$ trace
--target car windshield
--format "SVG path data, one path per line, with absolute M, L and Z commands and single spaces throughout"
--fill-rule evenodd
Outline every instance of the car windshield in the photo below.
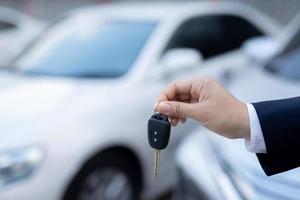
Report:
M 28 50 L 13 63 L 14 67 L 19 70 L 26 73 L 59 76 L 94 77 L 117 77 L 121 76 L 127 72 L 133 64 L 151 33 L 154 30 L 156 23 L 152 21 L 103 21 L 75 19 L 71 19 L 57 24 L 52 28 Z

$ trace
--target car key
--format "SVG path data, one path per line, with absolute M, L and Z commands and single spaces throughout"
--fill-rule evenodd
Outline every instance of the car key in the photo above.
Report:
M 154 150 L 154 177 L 156 178 L 157 176 L 159 163 L 160 157 L 160 151 L 166 148 L 169 142 L 171 129 L 171 125 L 169 121 L 167 116 L 164 115 L 159 113 L 154 113 L 148 121 L 148 140 L 150 145 Z

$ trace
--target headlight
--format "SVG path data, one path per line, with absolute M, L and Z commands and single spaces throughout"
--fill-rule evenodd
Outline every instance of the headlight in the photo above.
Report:
M 25 179 L 29 177 L 35 172 L 37 168 L 41 163 L 45 155 L 43 154 L 45 154 L 42 148 L 37 146 L 33 146 L 21 149 L 2 153 L 0 153 L 0 187 L 15 182 Z

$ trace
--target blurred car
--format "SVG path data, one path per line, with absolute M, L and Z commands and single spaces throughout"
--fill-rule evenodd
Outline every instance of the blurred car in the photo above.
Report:
M 30 43 L 40 32 L 43 28 L 44 24 L 40 21 L 24 14 L 18 11 L 8 8 L 4 7 L 0 7 L 0 48 L 1 52 L 0 63 L 0 67 L 1 67 L 9 63 L 13 57 L 14 57 L 24 49 L 28 43 Z
M 8 71 L 0 73 L 1 90 L 0 105 L 0 127 L 2 131 L 0 143 L 0 180 L 1 186 L 0 199 L 34 199 L 52 200 L 56 199 L 89 200 L 94 199 L 115 200 L 150 199 L 166 191 L 175 183 L 174 150 L 183 135 L 181 132 L 191 133 L 195 125 L 191 122 L 174 130 L 168 149 L 162 152 L 158 181 L 153 180 L 153 152 L 149 146 L 146 135 L 147 121 L 153 112 L 153 105 L 157 96 L 168 83 L 176 78 L 201 74 L 216 74 L 219 69 L 237 67 L 245 60 L 241 52 L 237 50 L 244 41 L 250 38 L 263 35 L 273 36 L 277 34 L 280 27 L 255 10 L 242 4 L 209 2 L 205 3 L 112 4 L 100 7 L 87 7 L 69 13 L 47 30 L 42 36 L 17 58 Z
M 179 174 L 178 198 L 187 200 L 202 199 L 252 199 L 266 200 L 273 199 L 297 199 L 300 194 L 300 168 L 290 171 L 269 177 L 265 175 L 255 155 L 246 150 L 243 140 L 229 140 L 201 128 L 189 136 L 179 149 L 177 156 L 177 162 Z M 300 41 L 300 17 L 297 17 L 296 24 L 294 23 L 276 39 L 264 38 L 250 39 L 243 48 L 244 53 L 249 56 L 248 64 L 238 70 L 227 72 L 230 76 L 227 75 L 227 86 L 230 91 L 240 99 L 246 102 L 254 102 L 273 99 L 287 98 L 300 95 Z

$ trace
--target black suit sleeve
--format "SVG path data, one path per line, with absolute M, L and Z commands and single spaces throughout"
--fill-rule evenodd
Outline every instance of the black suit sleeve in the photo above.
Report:
M 300 166 L 300 97 L 293 98 L 255 103 L 253 103 L 259 119 L 263 134 L 267 150 L 267 154 L 256 154 L 263 169 L 268 176 L 278 173 L 286 171 Z

